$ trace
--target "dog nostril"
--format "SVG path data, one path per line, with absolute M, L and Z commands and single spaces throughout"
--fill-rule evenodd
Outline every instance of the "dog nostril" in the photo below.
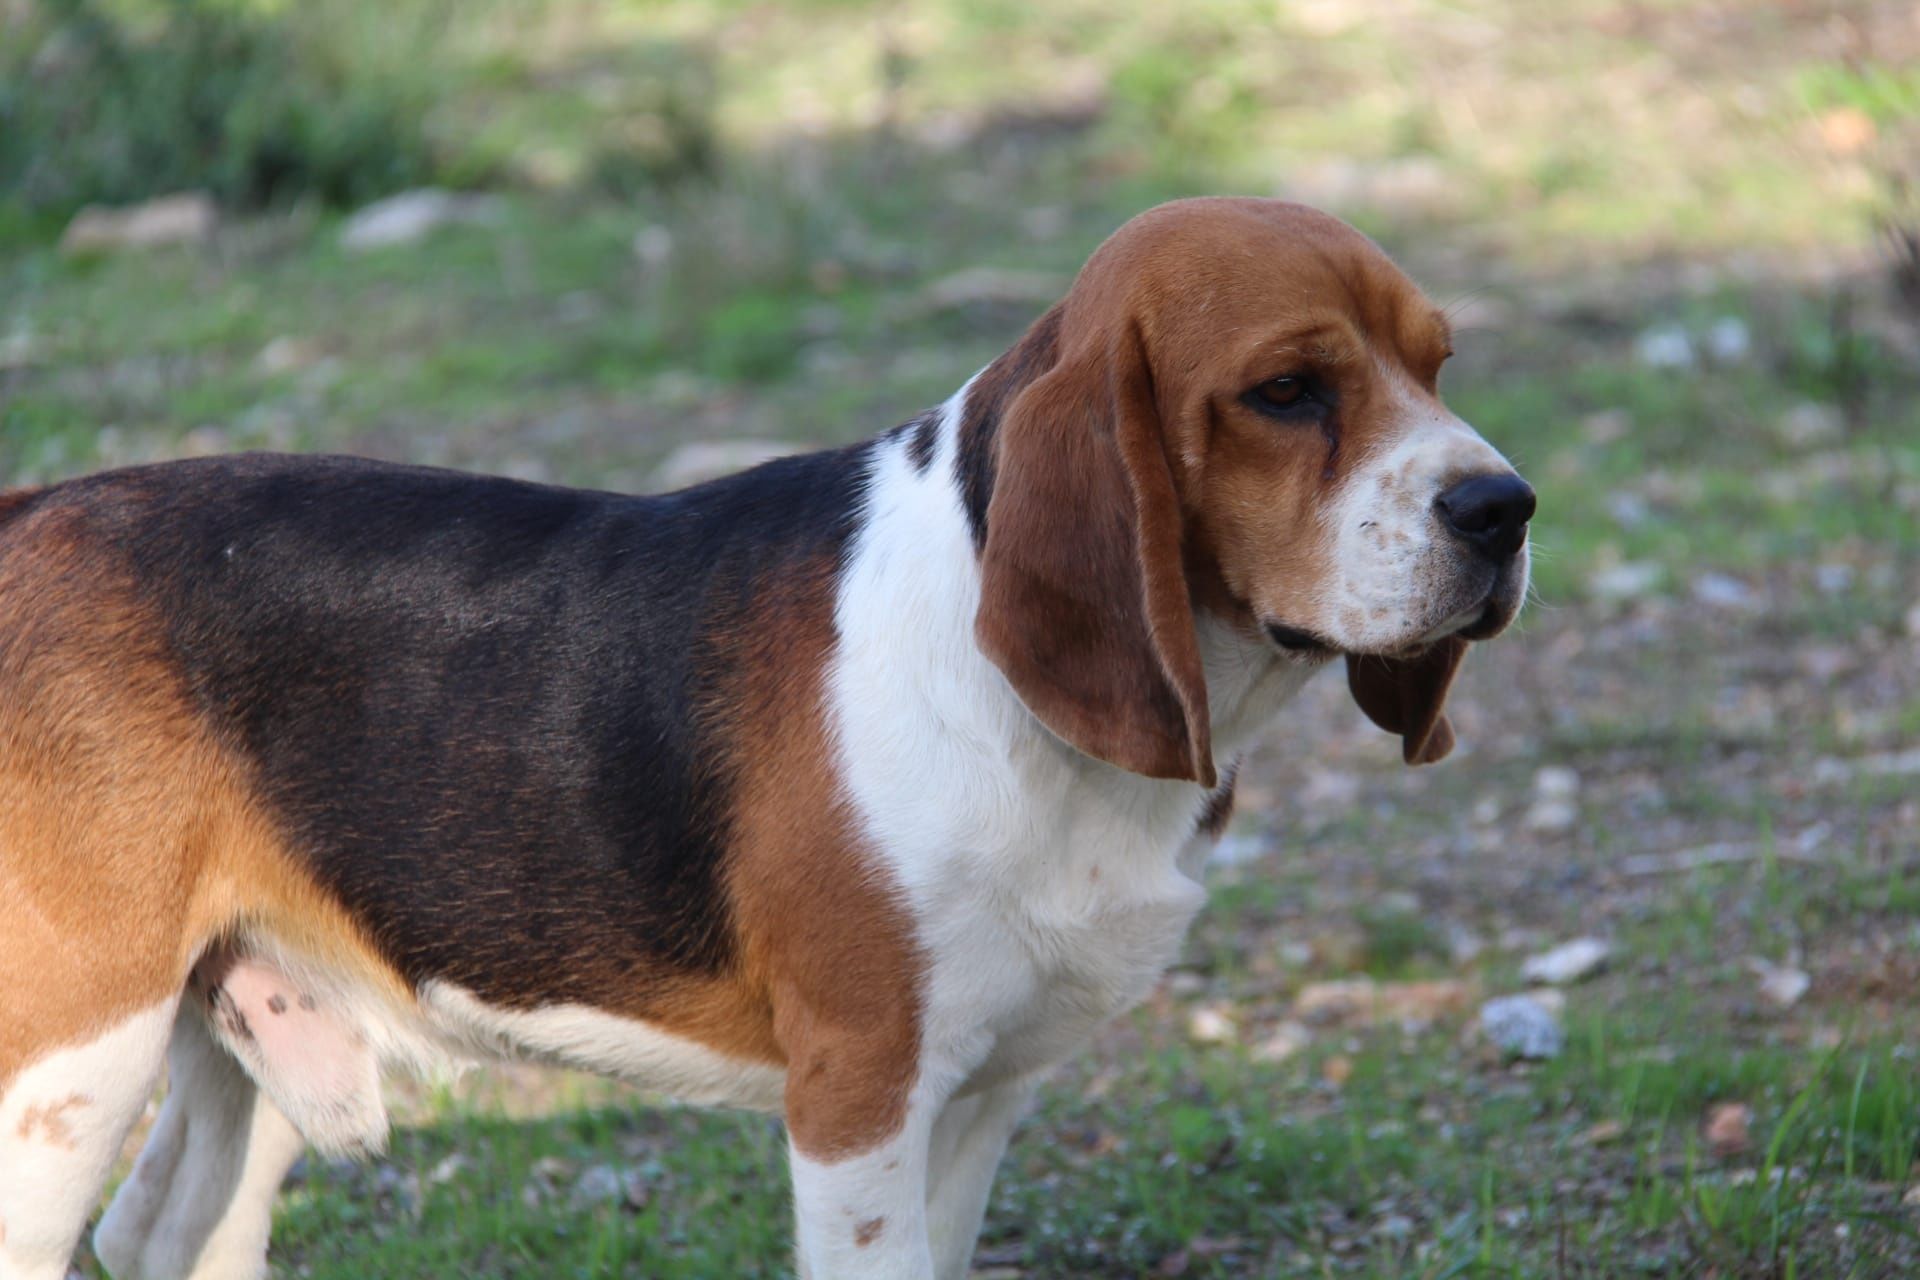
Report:
M 1435 498 L 1435 508 L 1444 524 L 1463 539 L 1491 555 L 1503 558 L 1515 554 L 1524 541 L 1527 524 L 1535 512 L 1536 498 L 1532 489 L 1514 473 L 1505 472 L 1471 477 L 1453 485 Z

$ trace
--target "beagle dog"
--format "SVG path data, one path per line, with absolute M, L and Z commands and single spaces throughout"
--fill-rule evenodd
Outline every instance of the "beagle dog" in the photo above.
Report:
M 799 1275 L 820 1280 L 952 1280 L 965 1275 L 997 1162 L 1038 1077 L 1154 986 L 1201 904 L 1205 837 L 1227 821 L 1237 759 L 1309 677 L 1338 662 L 1365 714 L 1401 738 L 1407 763 L 1438 761 L 1454 742 L 1441 703 L 1468 644 L 1506 628 L 1526 591 L 1532 491 L 1438 395 L 1448 322 L 1372 242 L 1331 216 L 1275 200 L 1220 198 L 1173 202 L 1132 219 L 1094 253 L 1062 302 L 940 407 L 862 444 L 783 460 L 682 492 L 638 498 L 336 457 L 242 456 L 143 466 L 0 496 L 0 1278 L 57 1280 L 165 1063 L 171 1086 L 150 1137 L 94 1237 L 115 1280 L 237 1280 L 265 1275 L 272 1199 L 299 1152 L 369 1153 L 384 1142 L 383 1070 L 513 1057 L 602 1072 L 678 1098 L 782 1113 L 790 1140 Z

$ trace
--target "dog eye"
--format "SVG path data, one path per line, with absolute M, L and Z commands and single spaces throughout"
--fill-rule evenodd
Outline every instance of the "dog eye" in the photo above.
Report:
M 1249 395 L 1255 406 L 1275 410 L 1290 410 L 1298 408 L 1314 399 L 1313 388 L 1308 378 L 1297 376 L 1286 376 L 1268 380 L 1253 388 Z

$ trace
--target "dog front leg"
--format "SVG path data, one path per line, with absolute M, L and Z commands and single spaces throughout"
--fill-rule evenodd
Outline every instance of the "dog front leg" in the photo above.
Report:
M 796 1249 L 801 1280 L 935 1280 L 927 1213 L 929 1141 L 951 1089 L 938 1074 L 922 1070 L 916 1055 L 901 1056 L 898 1037 L 814 1025 L 805 1036 L 791 1038 L 786 1105 L 796 1218 Z

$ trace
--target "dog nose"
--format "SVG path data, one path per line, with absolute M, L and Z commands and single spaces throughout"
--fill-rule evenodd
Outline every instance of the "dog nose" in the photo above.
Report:
M 1450 486 L 1435 499 L 1435 507 L 1443 523 L 1463 540 L 1494 560 L 1504 560 L 1514 555 L 1525 542 L 1528 522 L 1536 511 L 1536 494 L 1519 476 L 1511 472 L 1475 475 Z

